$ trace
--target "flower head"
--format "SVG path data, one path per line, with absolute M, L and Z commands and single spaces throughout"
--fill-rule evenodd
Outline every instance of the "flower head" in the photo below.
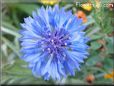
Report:
M 34 76 L 38 77 L 41 76 L 46 80 L 50 79 L 50 77 L 55 80 L 61 80 L 63 76 L 64 77 L 67 77 L 69 74 L 74 76 L 75 74 L 75 70 L 80 70 L 80 63 L 85 62 L 82 60 L 87 57 L 88 53 L 87 51 L 88 47 L 86 43 L 87 43 L 88 39 L 89 38 L 85 37 L 85 33 L 81 30 L 84 30 L 86 26 L 82 25 L 82 19 L 77 18 L 76 16 L 71 13 L 71 11 L 65 11 L 64 8 L 59 9 L 58 5 L 55 5 L 54 8 L 48 7 L 46 9 L 43 7 L 42 7 L 35 12 L 33 12 L 33 17 L 28 17 L 24 19 L 24 23 L 21 24 L 22 28 L 23 28 L 20 33 L 22 36 L 20 39 L 22 48 L 21 51 L 23 54 L 23 56 L 21 58 L 27 62 L 28 62 L 29 66 L 29 67 L 32 71 Z

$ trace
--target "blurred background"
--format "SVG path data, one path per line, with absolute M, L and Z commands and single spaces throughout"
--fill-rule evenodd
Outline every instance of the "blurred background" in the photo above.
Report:
M 114 27 L 114 0 L 2 0 L 2 13 L 1 36 L 1 42 L 0 40 L 1 46 L 1 50 L 0 54 L 2 57 L 0 62 L 1 68 L 1 76 L 0 74 L 1 80 L 1 84 L 9 84 L 7 85 L 16 84 L 66 84 L 106 84 L 114 84 L 114 51 L 113 47 Z M 21 55 L 19 51 L 20 49 L 20 45 L 18 39 L 20 36 L 18 32 L 21 28 L 19 23 L 23 23 L 23 18 L 30 16 L 34 10 L 41 7 L 42 6 L 47 7 L 45 6 L 49 5 L 53 7 L 55 4 L 59 4 L 60 7 L 65 7 L 65 10 L 72 10 L 72 13 L 76 16 L 83 19 L 83 24 L 87 25 L 87 27 L 85 31 L 87 36 L 91 37 L 91 41 L 87 43 L 90 47 L 89 52 L 90 53 L 89 57 L 85 60 L 85 63 L 81 64 L 81 70 L 80 72 L 76 71 L 76 75 L 73 77 L 70 76 L 66 79 L 62 79 L 61 83 L 56 81 L 51 80 L 47 81 L 44 81 L 43 78 L 34 78 L 31 72 L 32 71 L 27 68 L 27 63 L 18 58 L 21 56 Z

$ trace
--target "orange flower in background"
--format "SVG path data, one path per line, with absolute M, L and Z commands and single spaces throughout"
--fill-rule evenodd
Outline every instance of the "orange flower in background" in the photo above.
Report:
M 92 74 L 88 74 L 86 77 L 86 81 L 91 84 L 95 79 L 95 76 Z
M 88 3 L 81 4 L 83 5 L 81 6 L 84 10 L 89 11 L 93 10 L 92 9 L 92 4 L 88 2 Z
M 105 73 L 104 78 L 107 79 L 114 79 L 114 71 L 110 72 L 112 73 L 106 74 Z
M 82 11 L 80 10 L 78 11 L 77 11 L 76 15 L 78 18 L 82 18 L 84 23 L 87 22 L 86 14 Z

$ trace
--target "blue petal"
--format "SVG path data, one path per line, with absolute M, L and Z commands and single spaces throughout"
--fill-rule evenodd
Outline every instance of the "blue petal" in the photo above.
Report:
M 65 73 L 63 64 L 59 62 L 61 61 L 58 60 L 58 65 L 57 65 L 59 73 L 65 77 L 66 77 L 66 73 Z
M 50 74 L 48 71 L 51 71 L 49 70 L 50 68 L 50 67 L 53 57 L 51 56 L 47 63 L 43 72 L 43 76 L 44 75 L 48 72 Z
M 75 73 L 72 67 L 72 66 L 69 65 L 67 61 L 63 61 L 65 62 L 63 63 L 65 67 L 66 72 L 69 73 L 71 74 L 69 75 L 73 75 L 74 77 Z

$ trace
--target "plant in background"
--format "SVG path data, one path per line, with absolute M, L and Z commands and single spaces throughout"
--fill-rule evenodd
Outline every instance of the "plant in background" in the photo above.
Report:
M 83 25 L 82 24 L 82 19 L 80 19 L 71 13 L 71 11 L 65 11 L 64 8 L 59 9 L 58 5 L 55 5 L 54 8 L 48 7 L 46 9 L 43 7 L 42 7 L 35 12 L 33 12 L 33 19 L 32 17 L 28 17 L 24 19 L 24 21 L 26 23 L 22 23 L 21 25 L 23 29 L 19 32 L 22 36 L 20 39 L 22 48 L 21 51 L 23 54 L 24 55 L 20 58 L 29 63 L 29 67 L 32 71 L 33 75 L 36 77 L 40 77 L 40 76 L 44 77 L 45 80 L 49 80 L 51 78 L 50 77 L 54 80 L 60 80 L 70 74 L 72 76 L 76 75 L 75 74 L 75 70 L 80 70 L 80 63 L 83 63 L 85 58 L 87 58 L 88 54 L 87 49 L 88 51 L 88 45 L 86 44 L 88 41 L 88 37 L 85 36 L 85 32 L 82 31 L 87 27 Z

